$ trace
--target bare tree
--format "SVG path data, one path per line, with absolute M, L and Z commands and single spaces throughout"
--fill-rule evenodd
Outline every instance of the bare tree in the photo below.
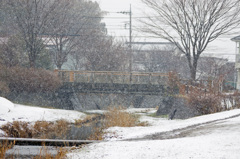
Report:
M 46 35 L 50 35 L 52 46 L 52 54 L 54 62 L 58 69 L 61 69 L 62 65 L 67 61 L 70 54 L 77 53 L 76 46 L 80 45 L 84 42 L 84 45 L 88 45 L 87 43 L 87 39 L 95 34 L 100 34 L 97 32 L 101 32 L 101 15 L 102 13 L 100 9 L 98 4 L 90 1 L 80 0 L 74 0 L 70 1 L 66 0 L 60 0 L 59 3 L 61 3 L 56 11 L 56 16 L 52 17 L 52 21 L 49 27 L 48 34 Z
M 59 5 L 58 0 L 7 0 L 6 2 L 7 6 L 9 9 L 9 13 L 13 21 L 13 24 L 17 24 L 15 28 L 19 34 L 23 37 L 25 44 L 25 46 L 29 61 L 29 66 L 31 67 L 35 67 L 37 58 L 41 52 L 45 47 L 44 42 L 42 36 L 45 31 L 46 30 L 51 18 L 52 14 L 57 7 Z
M 147 49 L 143 49 L 139 48 L 139 49 L 134 48 L 135 53 L 133 57 L 134 61 L 137 63 L 136 64 L 144 66 L 145 70 L 145 71 L 152 72 L 165 72 L 176 71 L 180 73 L 179 69 L 180 61 L 181 56 L 180 55 L 178 51 L 177 53 L 176 46 L 170 45 L 166 46 L 162 45 L 163 46 L 152 46 L 146 50 Z
M 221 76 L 226 77 L 230 74 L 233 74 L 234 70 L 232 66 L 231 68 L 229 65 L 229 61 L 228 60 L 223 58 L 209 57 L 201 57 L 199 60 L 199 64 L 198 71 L 200 74 L 201 79 L 209 79 L 214 80 L 220 77 Z M 232 80 L 233 82 L 233 79 Z
M 8 67 L 11 67 L 19 65 L 26 65 L 28 61 L 27 60 L 27 56 L 25 52 L 25 50 L 22 46 L 23 44 L 23 40 L 18 36 L 13 36 L 11 37 L 5 37 L 0 40 L 0 59 L 2 60 L 2 64 Z
M 141 20 L 145 27 L 142 31 L 164 39 L 169 41 L 175 44 L 185 55 L 187 59 L 191 75 L 191 79 L 194 80 L 196 79 L 196 75 L 198 60 L 200 56 L 207 47 L 209 43 L 213 41 L 221 35 L 226 33 L 230 31 L 234 28 L 239 25 L 240 19 L 239 15 L 240 13 L 239 6 L 240 8 L 240 0 L 160 0 L 142 0 L 143 3 L 148 6 L 151 10 L 151 15 L 145 20 Z
M 127 61 L 126 48 L 125 48 L 123 43 L 114 41 L 115 40 L 111 37 L 98 36 L 97 38 L 93 37 L 86 46 L 79 48 L 82 49 L 84 60 L 85 58 L 85 63 L 84 65 L 87 70 L 100 71 L 123 71 Z

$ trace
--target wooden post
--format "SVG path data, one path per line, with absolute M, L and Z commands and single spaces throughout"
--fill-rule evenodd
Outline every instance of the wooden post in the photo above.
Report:
M 131 85 L 132 83 L 132 72 L 130 72 L 130 74 L 129 81 Z
M 149 73 L 149 84 L 151 84 L 151 81 L 152 75 L 153 74 Z
M 74 72 L 72 71 L 70 71 L 69 76 L 69 82 L 74 82 Z
M 159 74 L 158 79 L 157 81 L 160 86 L 161 81 L 160 83 L 161 79 L 161 76 Z
M 186 92 L 188 95 L 189 91 L 189 87 L 190 86 L 186 85 Z
M 184 84 L 180 84 L 179 87 L 180 91 L 179 89 L 179 93 L 182 95 L 185 95 L 186 89 L 186 88 Z
M 110 73 L 110 76 L 111 84 L 113 84 L 113 73 Z
M 93 85 L 95 82 L 94 77 L 95 79 L 95 73 L 93 71 L 91 74 L 91 78 Z M 90 79 L 89 82 L 90 84 Z
M 59 72 L 56 68 L 54 71 L 55 75 L 59 76 L 58 75 L 58 71 Z
M 59 71 L 56 69 L 53 71 L 55 75 L 56 76 L 62 80 L 63 80 L 62 77 L 61 75 L 60 77 Z

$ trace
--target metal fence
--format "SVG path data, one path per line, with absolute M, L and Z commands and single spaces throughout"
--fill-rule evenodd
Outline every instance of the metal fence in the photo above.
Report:
M 169 74 L 165 73 L 156 73 L 148 72 L 150 73 L 134 72 L 126 72 L 106 71 L 78 71 L 58 70 L 53 71 L 58 75 L 63 82 L 67 82 L 86 83 L 111 83 L 132 84 L 163 84 L 167 82 Z

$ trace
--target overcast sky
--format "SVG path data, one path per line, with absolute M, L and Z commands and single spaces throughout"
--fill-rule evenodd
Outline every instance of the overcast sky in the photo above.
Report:
M 137 24 L 137 23 L 134 17 L 144 16 L 143 15 L 143 11 L 147 12 L 147 8 L 142 5 L 144 4 L 141 4 L 141 0 L 94 0 L 99 3 L 102 10 L 108 12 L 105 17 L 104 21 L 107 25 L 108 31 L 109 34 L 121 38 L 125 37 L 126 40 L 128 40 L 129 32 L 129 15 L 125 15 L 120 13 L 115 13 L 118 12 L 125 11 L 129 11 L 130 7 L 130 3 L 131 4 L 133 17 L 132 20 L 133 29 Z M 231 38 L 235 36 L 236 35 L 228 36 L 225 35 L 210 44 L 205 52 L 209 56 L 214 56 L 226 58 L 230 59 L 231 61 L 235 60 L 235 43 L 230 40 Z M 133 30 L 133 36 L 135 36 L 135 41 L 156 41 L 154 42 L 162 41 L 164 40 L 159 39 L 150 39 L 146 37 L 140 33 Z

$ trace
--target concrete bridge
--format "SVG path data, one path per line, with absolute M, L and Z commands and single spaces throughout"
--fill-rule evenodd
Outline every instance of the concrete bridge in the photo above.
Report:
M 118 106 L 120 105 L 125 107 L 148 108 L 159 106 L 166 95 L 169 94 L 168 84 L 171 73 L 164 73 L 128 72 L 104 71 L 77 71 L 59 70 L 55 70 L 55 72 L 60 78 L 64 83 L 62 87 L 57 91 L 56 96 L 57 101 L 56 102 L 58 107 L 62 107 L 66 109 L 82 110 L 97 109 L 105 109 L 111 106 Z
M 55 70 L 55 72 L 60 78 L 64 83 L 63 87 L 59 90 L 68 93 L 106 93 L 123 94 L 121 93 L 128 94 L 151 95 L 160 95 L 166 92 L 166 85 L 168 80 L 169 74 L 165 73 L 155 73 L 129 72 L 125 72 L 103 71 L 75 71 L 59 70 Z

